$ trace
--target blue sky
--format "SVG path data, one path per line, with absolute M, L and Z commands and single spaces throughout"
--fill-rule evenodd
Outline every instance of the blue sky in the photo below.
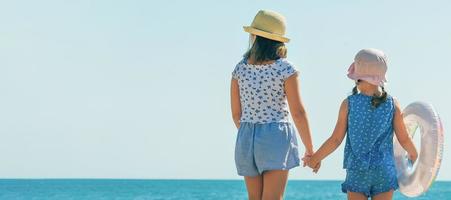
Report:
M 448 60 L 451 49 L 451 28 L 449 24 L 451 3 L 447 1 L 283 1 L 203 1 L 4 1 L 0 3 L 0 142 L 0 178 L 158 178 L 237 179 L 233 157 L 236 132 L 230 116 L 229 99 L 230 73 L 247 47 L 248 35 L 242 31 L 242 26 L 250 24 L 257 11 L 261 9 L 275 10 L 285 15 L 288 23 L 287 36 L 292 39 L 288 46 L 288 59 L 297 66 L 300 73 L 302 95 L 310 118 L 315 147 L 319 146 L 330 134 L 334 126 L 340 101 L 349 94 L 354 84 L 344 75 L 355 54 L 361 48 L 373 47 L 384 50 L 389 58 L 388 84 L 387 91 L 399 99 L 403 107 L 414 101 L 425 101 L 433 104 L 441 115 L 446 131 L 451 118 L 451 94 L 446 91 L 451 84 L 449 77 L 451 70 Z M 343 145 L 324 161 L 319 174 L 314 175 L 307 169 L 297 168 L 291 172 L 290 179 L 344 179 L 344 172 L 341 168 Z M 451 162 L 448 158 L 450 139 L 445 136 L 445 152 L 438 180 L 451 180 L 451 172 L 444 170 L 451 167 Z

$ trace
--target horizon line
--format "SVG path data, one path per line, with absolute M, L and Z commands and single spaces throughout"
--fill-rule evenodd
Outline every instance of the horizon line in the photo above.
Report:
M 2 181 L 9 180 L 125 180 L 146 181 L 243 181 L 243 179 L 222 179 L 202 178 L 85 178 L 87 177 L 81 178 L 54 178 L 56 177 L 50 178 L 4 178 L 0 177 L 1 182 Z M 311 182 L 318 181 L 343 181 L 343 179 L 290 179 L 287 181 L 307 181 Z M 436 180 L 433 182 L 451 182 L 451 180 Z

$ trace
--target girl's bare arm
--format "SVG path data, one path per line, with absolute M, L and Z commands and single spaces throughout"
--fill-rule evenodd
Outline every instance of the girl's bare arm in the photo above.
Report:
M 238 128 L 240 127 L 241 109 L 240 97 L 239 90 L 238 80 L 232 78 L 231 83 L 231 93 L 230 91 L 231 99 L 231 105 L 232 117 L 236 127 Z
M 319 162 L 322 160 L 334 151 L 342 142 L 346 134 L 347 128 L 348 105 L 347 99 L 342 102 L 339 111 L 338 119 L 334 130 L 332 134 L 326 141 L 310 159 L 307 164 L 310 166 L 308 167 L 316 168 Z
M 299 86 L 298 75 L 294 74 L 289 77 L 285 82 L 285 86 L 284 87 L 291 114 L 296 127 L 299 133 L 301 140 L 305 147 L 306 151 L 306 155 L 310 155 L 313 154 L 313 148 L 311 134 L 308 121 L 307 114 L 301 99 L 300 91 Z
M 407 152 L 409 155 L 409 159 L 413 162 L 415 162 L 418 156 L 417 150 L 416 149 L 412 141 L 412 140 L 408 134 L 407 130 L 404 123 L 401 109 L 399 104 L 397 100 L 395 100 L 395 110 L 393 123 L 394 129 L 395 134 L 397 139 L 401 145 Z

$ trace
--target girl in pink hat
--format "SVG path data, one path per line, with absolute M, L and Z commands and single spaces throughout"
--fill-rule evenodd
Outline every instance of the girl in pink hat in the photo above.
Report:
M 398 188 L 397 176 L 395 167 L 393 147 L 393 131 L 402 147 L 408 152 L 409 159 L 414 163 L 417 158 L 417 151 L 408 134 L 403 119 L 400 106 L 397 100 L 387 93 L 384 88 L 385 76 L 387 69 L 387 60 L 385 55 L 382 51 L 375 49 L 363 49 L 356 54 L 354 61 L 348 71 L 348 77 L 356 82 L 351 94 L 341 104 L 335 129 L 330 137 L 312 157 L 304 159 L 309 167 L 315 168 L 319 162 L 334 151 L 341 143 L 347 133 L 344 155 L 343 167 L 347 173 L 346 178 L 342 186 L 342 191 L 348 195 L 348 199 L 356 200 L 372 198 L 376 200 L 381 199 L 392 199 L 393 192 Z

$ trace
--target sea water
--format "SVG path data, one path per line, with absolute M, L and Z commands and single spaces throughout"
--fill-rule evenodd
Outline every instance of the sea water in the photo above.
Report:
M 245 186 L 243 180 L 140 180 L 118 179 L 0 179 L 0 200 L 28 199 L 37 200 L 43 199 L 62 200 L 70 199 L 77 200 L 87 199 L 92 200 L 114 199 L 154 200 L 160 199 L 179 200 L 209 199 L 216 200 L 247 199 Z M 340 187 L 341 181 L 307 181 L 289 180 L 285 194 L 285 199 L 314 200 L 325 200 L 346 199 L 346 195 L 342 193 Z M 419 197 L 412 199 L 421 199 L 442 200 L 451 199 L 451 182 L 441 182 L 439 181 L 434 183 L 427 193 Z M 410 199 L 396 191 L 393 199 Z

